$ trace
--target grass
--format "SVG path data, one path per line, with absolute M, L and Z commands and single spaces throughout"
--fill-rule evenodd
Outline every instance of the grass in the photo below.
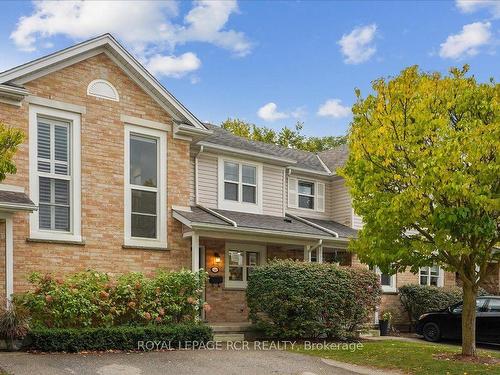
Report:
M 386 369 L 398 370 L 405 373 L 417 375 L 438 374 L 462 375 L 483 374 L 500 374 L 500 364 L 491 364 L 464 362 L 454 360 L 436 359 L 433 355 L 446 354 L 451 355 L 460 353 L 460 347 L 451 345 L 410 342 L 391 340 L 365 341 L 362 348 L 356 351 L 323 349 L 306 350 L 302 345 L 292 351 L 354 364 Z M 491 350 L 478 350 L 478 355 L 484 357 L 491 357 L 500 359 L 500 352 Z

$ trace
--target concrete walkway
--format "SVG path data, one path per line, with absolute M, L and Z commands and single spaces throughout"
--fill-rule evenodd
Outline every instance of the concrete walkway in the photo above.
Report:
M 171 374 L 180 375 L 204 375 L 208 374 L 229 375 L 343 375 L 363 374 L 368 375 L 389 374 L 384 372 L 315 357 L 278 350 L 262 351 L 248 350 L 244 351 L 222 350 L 213 351 L 203 350 L 181 350 L 165 352 L 128 353 L 70 354 L 34 354 L 18 352 L 14 353 L 0 353 L 0 366 L 10 374 L 19 375 L 65 375 L 72 374 L 85 375 L 89 374 L 106 375 L 153 375 L 158 374 L 167 375 Z

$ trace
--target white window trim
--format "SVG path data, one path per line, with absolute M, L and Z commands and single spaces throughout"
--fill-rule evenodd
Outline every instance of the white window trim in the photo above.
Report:
M 124 244 L 128 246 L 167 248 L 167 149 L 167 132 L 128 124 L 125 124 L 124 147 L 124 221 L 125 225 L 124 230 Z M 131 237 L 131 194 L 132 186 L 130 183 L 130 134 L 144 135 L 158 139 L 158 168 L 158 185 L 156 190 L 158 195 L 157 204 L 157 238 L 154 239 Z
M 225 271 L 225 279 L 224 284 L 225 288 L 232 289 L 245 289 L 247 286 L 247 277 L 246 254 L 247 251 L 252 252 L 259 252 L 260 256 L 260 261 L 259 266 L 266 263 L 266 246 L 262 245 L 249 244 L 241 243 L 234 243 L 226 242 L 225 251 L 224 265 Z M 243 281 L 239 281 L 229 280 L 229 250 L 245 251 L 243 270 Z
M 396 281 L 396 274 L 394 274 L 390 276 L 390 285 L 381 285 L 383 293 L 393 293 L 397 292 Z M 382 274 L 381 270 L 377 267 L 375 267 L 375 273 L 379 276 L 379 280 L 380 279 Z M 378 281 L 382 282 L 381 281 L 381 280 Z
M 439 272 L 438 273 L 437 287 L 443 287 L 444 285 L 444 270 L 440 267 L 438 267 Z M 428 269 L 427 278 L 427 284 L 424 285 L 430 286 L 431 285 L 430 280 L 431 279 L 430 270 L 431 267 L 420 267 L 418 274 L 419 281 L 418 279 L 418 281 L 419 285 L 423 285 L 425 284 L 421 284 L 421 279 L 420 281 L 421 274 L 421 270 L 422 268 L 426 268 Z
M 29 176 L 30 198 L 38 207 L 39 203 L 39 196 L 37 144 L 37 132 L 38 116 L 52 118 L 60 121 L 69 122 L 70 130 L 70 174 L 72 178 L 71 182 L 70 199 L 70 232 L 39 229 L 39 217 L 36 211 L 30 214 L 30 238 L 46 240 L 75 241 L 82 242 L 81 229 L 81 145 L 80 141 L 81 133 L 81 119 L 79 114 L 58 109 L 30 104 L 29 109 Z
M 242 159 L 238 159 L 223 157 L 218 157 L 218 208 L 226 210 L 237 211 L 251 213 L 262 213 L 263 209 L 262 201 L 263 201 L 262 183 L 263 179 L 263 168 L 261 163 L 251 162 Z M 230 162 L 239 164 L 240 181 L 238 183 L 239 195 L 238 197 L 239 201 L 235 201 L 225 200 L 224 195 L 224 184 L 225 180 L 224 175 L 224 162 Z M 256 203 L 242 202 L 242 186 L 243 184 L 241 180 L 242 165 L 248 165 L 256 168 Z M 248 186 L 252 184 L 244 184 Z
M 289 180 L 295 181 L 295 193 L 297 197 L 297 205 L 295 205 L 290 202 L 290 192 L 288 195 L 288 207 L 308 212 L 317 212 L 324 213 L 326 205 L 326 194 L 327 184 L 322 181 L 304 178 L 296 177 L 289 177 Z M 299 193 L 299 183 L 301 182 L 312 183 L 314 186 L 314 195 L 302 194 Z M 299 195 L 313 197 L 314 199 L 314 205 L 313 209 L 309 208 L 300 207 L 300 202 Z M 318 192 L 318 188 L 319 184 L 323 184 L 323 209 L 318 209 L 318 202 L 320 198 Z M 291 187 L 287 184 L 288 189 Z

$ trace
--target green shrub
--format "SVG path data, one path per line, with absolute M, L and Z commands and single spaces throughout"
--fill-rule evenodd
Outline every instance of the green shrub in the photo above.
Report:
M 30 332 L 25 340 L 25 349 L 49 352 L 75 352 L 87 350 L 135 350 L 140 349 L 139 342 L 153 341 L 171 343 L 172 348 L 182 347 L 188 342 L 197 342 L 204 343 L 212 339 L 212 329 L 208 326 L 203 324 L 187 323 L 189 324 L 134 326 L 125 326 L 90 328 L 35 328 Z
M 340 267 L 330 264 L 307 263 L 285 260 L 271 262 L 254 270 L 250 276 L 246 293 L 250 318 L 265 335 L 276 338 L 315 338 L 325 335 L 330 338 L 347 338 L 353 335 L 358 327 L 365 322 L 380 301 L 381 289 L 376 275 L 370 270 Z
M 446 288 L 431 286 L 426 286 L 413 284 L 410 284 L 399 287 L 399 294 L 401 302 L 406 312 L 411 323 L 415 323 L 422 314 L 431 311 L 435 311 L 444 309 L 449 306 L 462 301 L 462 289 L 458 287 L 452 287 Z M 479 290 L 479 295 L 486 295 L 487 293 L 482 289 Z
M 140 273 L 126 273 L 114 279 L 103 273 L 95 271 L 87 271 L 71 275 L 64 279 L 33 273 L 28 280 L 34 285 L 34 290 L 15 296 L 16 302 L 29 310 L 32 318 L 32 326 L 39 327 L 60 328 L 107 327 L 126 324 L 131 325 L 168 324 L 198 320 L 204 281 L 206 276 L 204 272 L 196 273 L 184 270 L 176 272 L 160 270 L 154 276 L 149 278 Z

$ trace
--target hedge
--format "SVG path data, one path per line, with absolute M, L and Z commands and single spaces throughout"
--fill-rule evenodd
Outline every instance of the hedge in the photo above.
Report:
M 410 322 L 414 324 L 422 314 L 431 311 L 435 311 L 444 309 L 463 300 L 463 292 L 461 287 L 453 287 L 445 288 L 433 286 L 426 286 L 413 284 L 410 284 L 399 287 L 399 294 L 401 302 L 408 315 Z M 478 295 L 487 295 L 486 291 L 480 288 Z
M 202 292 L 206 274 L 202 271 L 195 273 L 185 270 L 174 272 L 159 269 L 153 277 L 147 277 L 141 273 L 133 272 L 123 274 L 117 277 L 112 277 L 105 273 L 90 270 L 70 275 L 63 279 L 47 274 L 32 273 L 29 279 L 32 285 L 32 290 L 14 297 L 17 304 L 28 309 L 31 315 L 33 327 L 63 328 L 104 327 L 125 325 L 172 324 L 184 322 L 195 322 L 199 317 L 199 309 L 203 307 Z
M 139 342 L 170 342 L 173 348 L 182 347 L 189 342 L 205 343 L 213 338 L 212 330 L 209 326 L 202 324 L 178 324 L 178 325 L 148 326 L 126 326 L 91 328 L 34 328 L 25 339 L 24 349 L 48 352 L 65 352 L 117 350 L 140 350 Z
M 330 264 L 307 263 L 288 260 L 276 260 L 254 270 L 250 276 L 246 293 L 250 319 L 267 337 L 278 338 L 316 338 L 323 337 L 343 339 L 354 336 L 359 326 L 366 322 L 380 300 L 381 290 L 377 275 L 369 270 L 343 267 Z

